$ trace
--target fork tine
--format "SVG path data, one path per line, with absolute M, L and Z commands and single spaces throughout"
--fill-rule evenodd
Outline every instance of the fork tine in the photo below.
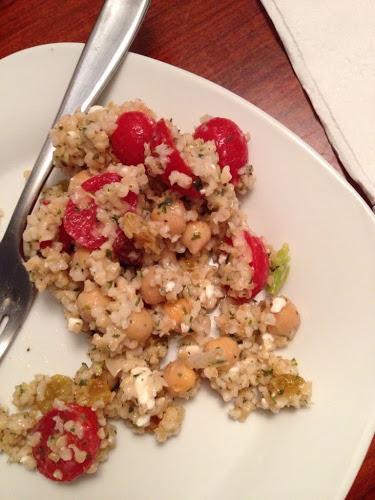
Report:
M 10 304 L 11 306 L 11 300 L 10 302 L 9 298 L 6 298 L 3 300 L 0 299 L 0 322 L 2 321 L 3 317 L 7 315 L 7 311 L 8 311 Z
M 8 322 L 0 335 L 0 360 L 1 360 L 21 327 L 24 321 L 25 316 L 26 316 L 28 311 L 20 311 L 16 313 L 18 314 L 13 315 L 10 313 L 8 314 L 9 316 Z M 7 314 L 5 314 L 0 321 L 1 322 L 3 318 L 7 316 Z

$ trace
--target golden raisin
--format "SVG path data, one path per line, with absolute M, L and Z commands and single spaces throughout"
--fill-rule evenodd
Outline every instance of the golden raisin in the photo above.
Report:
M 46 386 L 43 400 L 36 402 L 36 405 L 39 410 L 44 413 L 48 411 L 53 407 L 53 403 L 55 399 L 57 399 L 65 402 L 69 402 L 73 401 L 73 381 L 68 377 L 61 375 L 56 375 L 52 376 Z
M 79 385 L 76 385 L 75 395 L 76 401 L 80 404 L 84 406 L 92 406 L 98 401 L 102 401 L 105 405 L 109 403 L 112 399 L 112 394 L 109 386 L 107 377 L 103 374 L 99 376 L 91 378 L 86 381 L 81 381 Z
M 270 392 L 273 397 L 280 395 L 283 395 L 287 397 L 291 397 L 300 393 L 300 387 L 306 382 L 303 378 L 297 375 L 287 374 L 281 374 L 273 377 L 270 382 L 268 388 Z

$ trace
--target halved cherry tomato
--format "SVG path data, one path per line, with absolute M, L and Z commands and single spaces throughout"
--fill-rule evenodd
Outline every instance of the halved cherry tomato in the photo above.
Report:
M 269 261 L 268 257 L 267 252 L 260 238 L 252 235 L 247 231 L 244 231 L 243 234 L 246 241 L 251 250 L 252 255 L 252 259 L 250 263 L 253 270 L 253 278 L 252 276 L 253 287 L 250 292 L 250 298 L 254 297 L 262 290 L 263 290 L 266 284 L 269 272 Z
M 154 120 L 141 111 L 131 111 L 121 114 L 117 120 L 117 127 L 110 139 L 112 150 L 122 163 L 126 165 L 136 165 L 144 162 L 145 158 L 144 151 L 144 144 L 150 142 L 153 135 L 155 124 Z
M 84 407 L 77 404 L 69 404 L 64 410 L 52 409 L 41 418 L 34 431 L 41 434 L 39 442 L 32 450 L 39 472 L 51 480 L 65 482 L 72 481 L 84 473 L 92 464 L 96 456 L 100 446 L 100 438 L 98 437 L 99 425 L 96 413 L 88 407 Z M 50 459 L 49 455 L 52 451 L 49 445 L 49 441 L 66 434 L 68 449 L 72 449 L 73 455 L 71 460 L 64 460 L 60 459 L 56 462 Z M 63 432 L 59 431 L 57 422 L 63 425 L 69 421 L 74 421 L 82 430 L 82 437 L 78 437 L 77 434 L 68 431 L 63 428 Z M 85 460 L 79 464 L 74 458 L 74 448 L 69 448 L 69 444 L 87 453 Z
M 252 259 L 249 264 L 250 264 L 253 270 L 252 282 L 253 286 L 249 291 L 248 297 L 242 297 L 237 300 L 240 302 L 244 302 L 254 297 L 265 287 L 269 272 L 269 261 L 266 249 L 260 238 L 252 235 L 247 231 L 243 231 L 243 235 L 246 242 L 251 249 Z M 224 240 L 227 244 L 232 246 L 233 242 L 231 238 L 227 237 Z
M 87 208 L 81 209 L 70 200 L 69 199 L 65 212 L 63 220 L 63 224 L 67 234 L 76 242 L 83 247 L 92 250 L 98 249 L 107 239 L 107 238 L 97 233 L 97 227 L 98 223 L 96 217 L 97 207 L 94 201 L 91 202 Z
M 151 142 L 151 150 L 154 155 L 157 155 L 156 147 L 162 144 L 168 146 L 171 150 L 168 155 L 165 170 L 161 176 L 162 180 L 173 190 L 185 196 L 194 198 L 198 198 L 202 196 L 200 192 L 201 182 L 199 178 L 194 175 L 190 167 L 185 162 L 176 148 L 174 144 L 172 134 L 165 121 L 161 118 L 156 124 L 154 135 Z M 173 171 L 177 171 L 186 175 L 192 179 L 191 187 L 187 188 L 183 188 L 177 184 L 171 184 L 169 177 Z
M 215 117 L 203 123 L 197 127 L 194 133 L 194 138 L 197 139 L 199 138 L 205 141 L 211 140 L 215 142 L 216 147 L 219 157 L 219 164 L 222 168 L 228 164 L 232 177 L 232 181 L 235 185 L 239 180 L 239 175 L 238 170 L 248 163 L 248 147 L 246 137 L 240 128 L 232 120 L 225 118 Z
M 97 175 L 83 182 L 81 186 L 86 191 L 92 193 L 96 192 L 107 184 L 115 183 L 120 182 L 122 178 L 119 174 L 112 172 L 105 172 L 105 173 Z M 129 211 L 135 212 L 138 202 L 138 195 L 135 193 L 130 191 L 127 196 L 123 197 L 123 201 L 129 205 Z
M 117 257 L 121 264 L 126 265 L 138 266 L 142 264 L 143 254 L 141 250 L 136 249 L 132 240 L 128 238 L 121 229 L 118 229 L 116 233 L 116 237 L 113 244 L 113 251 L 116 257 Z
M 105 172 L 105 173 L 94 176 L 88 179 L 81 184 L 81 186 L 86 192 L 94 193 L 100 189 L 106 184 L 120 182 L 121 180 L 121 176 L 114 172 Z

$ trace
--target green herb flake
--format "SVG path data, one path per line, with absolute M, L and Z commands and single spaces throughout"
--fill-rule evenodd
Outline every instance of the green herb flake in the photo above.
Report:
M 212 362 L 213 367 L 214 366 L 218 365 L 222 365 L 222 364 L 226 363 L 226 360 L 222 359 L 218 359 Z
M 107 258 L 112 259 L 112 251 L 110 249 L 106 249 L 106 252 L 105 253 Z
M 271 375 L 272 377 L 273 373 L 273 369 L 272 368 L 270 369 L 263 369 L 262 371 L 263 375 L 267 376 Z
M 166 197 L 160 204 L 159 202 L 158 208 L 159 208 L 161 212 L 166 213 L 167 209 L 167 207 L 171 206 L 173 203 L 173 199 L 168 197 Z
M 194 232 L 191 238 L 192 241 L 196 240 L 201 238 L 201 236 L 200 232 L 196 231 L 197 232 Z

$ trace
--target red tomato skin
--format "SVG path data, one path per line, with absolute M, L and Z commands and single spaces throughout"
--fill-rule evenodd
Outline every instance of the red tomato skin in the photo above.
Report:
M 205 141 L 211 140 L 215 142 L 216 147 L 219 157 L 219 164 L 222 168 L 228 164 L 232 177 L 232 183 L 237 184 L 240 178 L 238 170 L 247 164 L 249 160 L 248 147 L 245 135 L 235 122 L 227 118 L 215 117 L 203 123 L 197 127 L 194 133 L 194 138 L 197 139 L 199 138 Z
M 152 151 L 158 146 L 162 144 L 166 145 L 171 148 L 175 150 L 175 147 L 172 134 L 164 119 L 160 119 L 156 124 L 151 142 L 151 149 Z
M 81 187 L 87 192 L 94 193 L 100 189 L 106 184 L 120 182 L 121 180 L 121 176 L 114 172 L 105 172 L 105 173 L 94 176 L 88 179 L 81 184 Z
M 92 193 L 96 192 L 107 184 L 120 182 L 122 178 L 119 174 L 112 172 L 105 172 L 105 173 L 97 175 L 83 182 L 81 186 L 86 191 Z M 129 205 L 129 211 L 135 212 L 138 202 L 138 195 L 135 193 L 130 191 L 127 196 L 123 197 L 123 201 Z
M 65 212 L 63 220 L 64 228 L 67 234 L 77 243 L 81 246 L 90 250 L 96 250 L 108 239 L 100 235 L 95 235 L 97 223 L 96 217 L 97 207 L 93 200 L 88 207 L 84 209 L 80 209 L 69 199 Z
M 269 272 L 269 261 L 266 249 L 260 238 L 250 234 L 248 231 L 243 231 L 243 236 L 252 253 L 252 259 L 249 263 L 253 270 L 253 278 L 252 276 L 253 288 L 249 292 L 248 297 L 241 297 L 237 298 L 237 303 L 245 303 L 250 299 L 254 297 L 262 290 L 263 290 L 266 284 Z M 224 239 L 225 243 L 232 246 L 233 244 L 232 238 L 226 237 Z
M 44 241 L 40 241 L 39 244 L 40 249 L 44 249 L 52 246 L 53 240 L 42 240 Z
M 58 231 L 58 236 L 57 241 L 63 244 L 63 251 L 67 252 L 65 253 L 70 253 L 72 249 L 73 241 L 70 236 L 66 232 L 64 227 L 63 224 L 61 224 Z M 40 241 L 39 245 L 40 249 L 51 247 L 53 243 L 53 240 L 42 240 L 44 241 Z
M 251 235 L 248 231 L 244 231 L 243 234 L 246 241 L 251 250 L 252 254 L 252 260 L 250 264 L 253 270 L 253 275 L 252 279 L 253 283 L 253 287 L 250 292 L 250 298 L 254 297 L 262 290 L 263 290 L 266 284 L 269 272 L 269 261 L 268 257 L 267 252 L 261 239 L 255 236 Z
M 160 119 L 156 124 L 153 138 L 151 142 L 151 150 L 154 155 L 157 154 L 155 150 L 157 146 L 163 144 L 167 146 L 172 150 L 168 156 L 168 162 L 164 171 L 161 177 L 165 184 L 169 186 L 171 190 L 178 192 L 182 195 L 193 198 L 201 198 L 202 195 L 196 185 L 199 180 L 193 173 L 190 167 L 185 162 L 176 148 L 174 144 L 171 132 L 164 119 Z M 170 174 L 174 171 L 176 171 L 184 174 L 192 178 L 192 185 L 188 188 L 184 188 L 176 184 L 171 185 L 169 178 Z
M 62 222 L 61 224 L 58 233 L 58 240 L 63 246 L 63 251 L 67 253 L 69 253 L 72 251 L 73 241 L 72 239 L 66 231 L 64 226 Z
M 38 471 L 49 479 L 61 482 L 69 482 L 81 476 L 92 464 L 100 447 L 100 439 L 98 436 L 99 426 L 97 417 L 94 411 L 89 408 L 71 403 L 64 410 L 52 409 L 41 418 L 33 432 L 40 432 L 41 436 L 39 443 L 32 450 L 35 461 L 36 460 Z M 81 440 L 74 434 L 67 432 L 68 444 L 75 444 L 78 448 L 87 452 L 87 457 L 85 461 L 80 464 L 73 460 L 67 461 L 60 460 L 56 463 L 47 457 L 50 452 L 47 442 L 50 435 L 53 434 L 55 427 L 54 417 L 59 417 L 65 422 L 69 420 L 79 421 L 83 428 L 83 437 Z M 52 475 L 58 468 L 62 473 L 62 477 L 60 480 Z
M 136 249 L 132 240 L 128 238 L 121 229 L 118 229 L 116 233 L 116 237 L 113 244 L 113 252 L 120 262 L 122 264 L 126 266 L 141 266 L 143 258 L 143 254 L 141 250 Z
M 129 210 L 127 211 L 135 212 L 138 204 L 139 195 L 135 193 L 130 191 L 129 191 L 128 195 L 127 195 L 121 199 L 128 204 L 129 208 Z
M 117 127 L 110 139 L 113 152 L 124 165 L 137 165 L 144 162 L 145 158 L 144 151 L 144 143 L 150 143 L 153 136 L 155 125 L 155 121 L 144 113 L 139 111 L 132 111 L 124 113 L 117 118 Z

